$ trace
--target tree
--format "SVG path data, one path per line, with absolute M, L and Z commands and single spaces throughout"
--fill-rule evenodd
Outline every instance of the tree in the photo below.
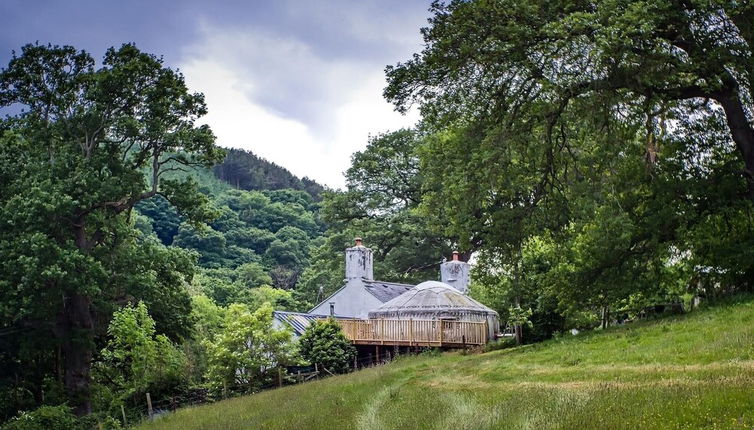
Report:
M 313 247 L 311 264 L 302 275 L 302 282 L 299 289 L 309 301 L 317 302 L 318 295 L 321 300 L 341 286 L 344 271 L 343 250 L 352 245 L 354 237 L 362 237 L 374 253 L 376 278 L 399 282 L 418 282 L 437 277 L 442 256 L 450 256 L 453 240 L 427 223 L 427 217 L 418 211 L 419 202 L 423 199 L 422 186 L 424 182 L 419 167 L 419 148 L 424 142 L 424 137 L 419 131 L 404 129 L 370 137 L 366 150 L 353 154 L 351 165 L 346 173 L 347 190 L 323 193 L 322 217 L 329 227 L 325 240 Z M 324 288 L 324 295 L 319 292 L 320 286 Z
M 339 323 L 333 317 L 323 321 L 315 321 L 311 323 L 299 340 L 300 350 L 301 356 L 310 363 L 319 365 L 331 372 L 338 373 L 343 373 L 347 372 L 355 356 L 356 352 L 353 346 L 343 333 Z
M 387 67 L 388 85 L 384 95 L 403 111 L 412 102 L 418 102 L 425 120 L 433 124 L 459 124 L 494 120 L 500 127 L 515 135 L 527 121 L 540 121 L 548 125 L 543 137 L 552 143 L 563 133 L 559 121 L 565 112 L 585 102 L 599 112 L 604 109 L 621 109 L 624 116 L 643 115 L 647 126 L 646 156 L 652 161 L 657 149 L 651 136 L 669 105 L 693 114 L 696 101 L 713 100 L 719 108 L 712 115 L 724 116 L 730 136 L 719 145 L 735 144 L 744 167 L 742 173 L 748 186 L 748 197 L 754 200 L 754 127 L 751 120 L 754 107 L 754 78 L 751 73 L 754 63 L 754 7 L 750 2 L 665 0 L 651 3 L 627 0 L 614 2 L 532 2 L 516 0 L 433 2 L 431 26 L 423 30 L 425 47 L 421 54 L 406 62 Z
M 137 202 L 159 195 L 176 206 L 182 216 L 194 222 L 210 220 L 213 214 L 191 178 L 182 181 L 162 178 L 166 172 L 196 165 L 208 166 L 222 158 L 222 152 L 214 144 L 214 135 L 206 125 L 196 126 L 195 121 L 207 112 L 202 94 L 189 92 L 181 74 L 164 66 L 161 60 L 128 44 L 107 51 L 99 69 L 90 55 L 70 47 L 27 45 L 0 73 L 0 106 L 23 107 L 23 112 L 5 119 L 0 127 L 0 176 L 4 185 L 0 193 L 0 211 L 5 222 L 0 228 L 3 268 L 0 278 L 3 301 L 11 312 L 3 312 L 3 319 L 14 324 L 49 325 L 62 349 L 65 386 L 78 415 L 91 411 L 89 385 L 94 336 L 100 310 L 112 302 L 121 281 L 111 269 L 125 246 L 133 244 L 128 216 Z
M 248 288 L 259 287 L 263 285 L 268 285 L 272 284 L 272 279 L 263 266 L 259 263 L 251 262 L 252 263 L 247 263 L 240 266 L 236 269 L 240 281 Z
M 425 140 L 419 151 L 423 195 L 420 210 L 429 224 L 460 241 L 462 248 L 477 250 L 498 267 L 488 267 L 493 274 L 512 278 L 513 282 L 491 282 L 489 296 L 505 298 L 508 306 L 532 307 L 535 327 L 539 312 L 555 307 L 562 318 L 619 307 L 639 294 L 659 298 L 679 288 L 664 277 L 682 255 L 698 267 L 712 266 L 716 272 L 726 273 L 724 290 L 751 288 L 752 264 L 742 262 L 751 254 L 752 232 L 741 228 L 754 209 L 753 142 L 752 62 L 754 9 L 748 2 L 719 1 L 599 2 L 527 2 L 515 0 L 434 1 L 429 28 L 422 29 L 426 48 L 410 60 L 387 68 L 388 85 L 383 94 L 402 111 L 414 103 L 420 107 Z M 552 243 L 546 259 L 527 257 L 526 250 L 538 237 Z M 725 232 L 716 222 L 726 218 Z M 711 231 L 720 241 L 709 241 Z
M 207 343 L 209 363 L 208 377 L 215 385 L 228 384 L 231 389 L 237 389 L 243 392 L 254 392 L 265 384 L 271 382 L 275 375 L 274 370 L 283 368 L 293 362 L 295 357 L 291 331 L 287 329 L 277 329 L 273 327 L 272 305 L 265 304 L 252 313 L 246 306 L 239 304 L 232 304 L 227 309 L 225 323 L 223 329 L 213 341 Z
M 144 302 L 134 305 L 129 305 L 115 312 L 108 328 L 108 341 L 106 347 L 100 352 L 101 358 L 97 364 L 95 374 L 102 383 L 115 387 L 121 400 L 132 396 L 150 391 L 154 393 L 167 390 L 181 383 L 185 359 L 181 351 L 174 346 L 166 336 L 156 333 L 155 322 L 150 316 Z

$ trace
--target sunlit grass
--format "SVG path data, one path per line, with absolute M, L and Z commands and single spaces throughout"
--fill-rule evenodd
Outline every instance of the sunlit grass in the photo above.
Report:
M 598 428 L 602 429 L 713 428 L 751 428 L 754 424 L 754 302 L 748 300 L 736 304 L 721 306 L 687 315 L 559 339 L 519 348 L 465 356 L 455 353 L 434 357 L 423 356 L 402 358 L 390 365 L 194 408 L 187 408 L 148 424 L 143 428 L 224 429 L 290 428 L 371 429 L 435 428 L 442 429 L 485 429 L 490 428 L 543 429 Z

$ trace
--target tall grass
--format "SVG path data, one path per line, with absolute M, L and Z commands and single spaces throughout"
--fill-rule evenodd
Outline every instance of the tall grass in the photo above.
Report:
M 142 426 L 151 429 L 174 428 L 187 429 L 318 429 L 414 429 L 565 429 L 752 428 L 754 424 L 754 301 L 746 300 L 685 315 L 554 340 L 534 345 L 474 355 L 449 353 L 438 356 L 403 357 L 390 365 L 194 408 L 188 408 Z

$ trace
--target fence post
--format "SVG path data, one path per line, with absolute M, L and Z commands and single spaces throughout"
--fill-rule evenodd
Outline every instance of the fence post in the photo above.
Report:
M 125 412 L 124 407 L 121 403 L 120 407 L 122 414 L 123 422 L 124 426 L 127 426 L 127 421 Z
M 441 348 L 443 341 L 443 331 L 444 320 L 440 319 L 439 322 L 438 329 L 439 327 L 439 342 Z
M 153 417 L 153 410 L 151 398 L 150 393 L 147 392 L 146 395 L 147 404 L 148 408 L 148 415 L 151 420 Z
M 357 355 L 354 355 L 354 359 L 353 362 L 354 366 L 354 370 L 358 370 L 357 365 L 358 365 L 357 360 Z

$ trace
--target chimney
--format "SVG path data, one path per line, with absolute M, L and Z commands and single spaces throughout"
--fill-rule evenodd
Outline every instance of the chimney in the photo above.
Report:
M 467 262 L 460 261 L 458 251 L 454 251 L 451 261 L 443 262 L 440 267 L 441 271 L 441 280 L 442 282 L 452 286 L 464 294 L 468 294 L 468 286 L 470 282 L 469 269 L 470 271 L 470 266 Z
M 355 247 L 347 248 L 345 252 L 346 264 L 345 276 L 346 280 L 358 278 L 373 279 L 373 259 L 371 249 L 364 247 L 361 238 L 355 238 Z

